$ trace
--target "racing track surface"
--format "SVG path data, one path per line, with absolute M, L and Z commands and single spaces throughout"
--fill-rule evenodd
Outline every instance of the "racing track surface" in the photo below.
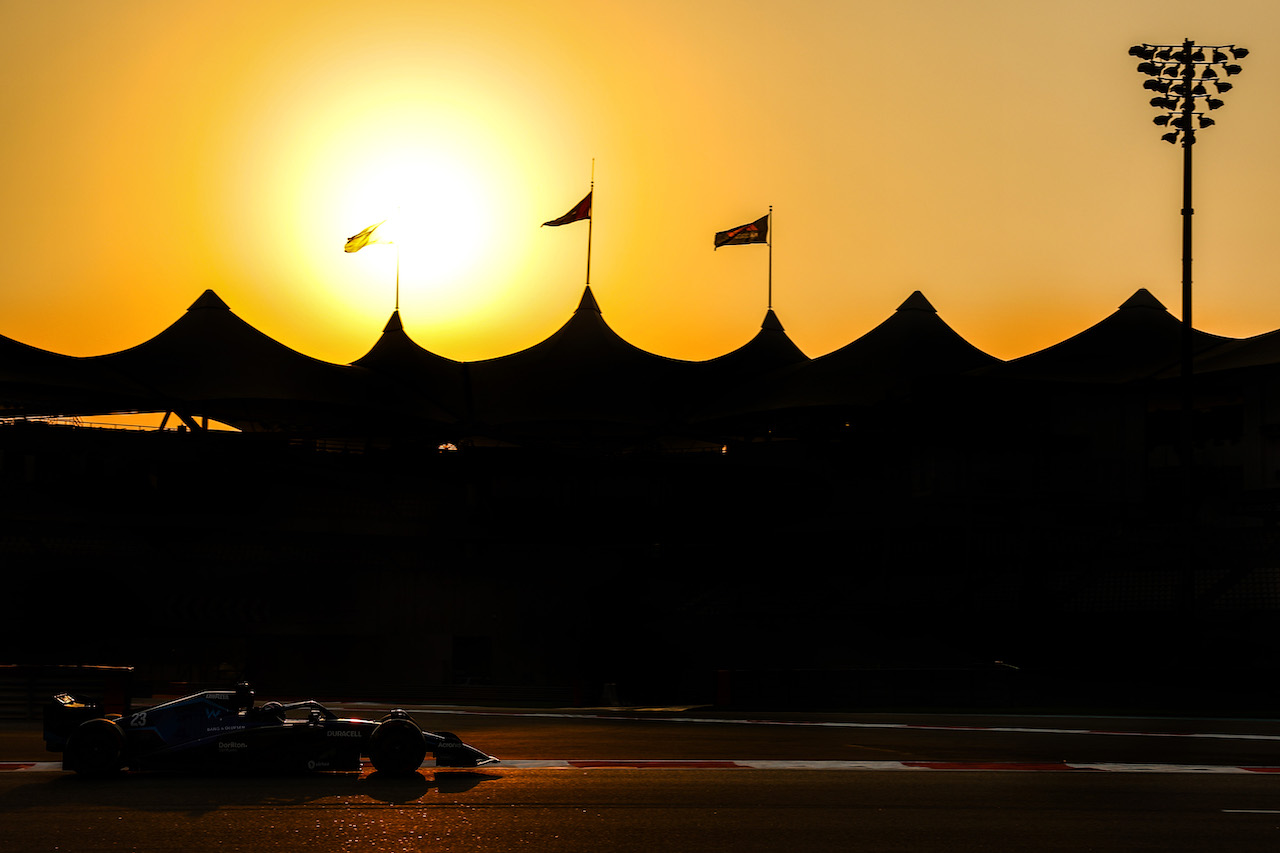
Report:
M 369 773 L 266 778 L 131 774 L 108 781 L 86 780 L 49 768 L 0 771 L 0 826 L 7 850 L 186 850 L 195 847 L 253 851 L 644 850 L 1187 850 L 1275 850 L 1280 839 L 1280 725 L 1272 721 L 1223 721 L 901 717 L 877 716 L 731 720 L 688 712 L 587 716 L 438 713 L 414 708 L 416 719 L 427 729 L 447 729 L 509 763 L 473 771 L 424 769 L 414 780 L 386 780 Z M 33 726 L 0 729 L 0 759 L 48 760 Z

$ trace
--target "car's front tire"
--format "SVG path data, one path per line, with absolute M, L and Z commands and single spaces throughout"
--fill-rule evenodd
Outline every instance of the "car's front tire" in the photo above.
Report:
M 377 772 L 391 776 L 407 776 L 415 774 L 425 758 L 427 747 L 421 729 L 411 720 L 397 717 L 383 720 L 369 737 L 369 756 Z
M 96 718 L 84 722 L 71 733 L 64 750 L 64 767 L 86 776 L 109 776 L 118 773 L 125 763 L 125 734 L 114 720 L 103 718 Z

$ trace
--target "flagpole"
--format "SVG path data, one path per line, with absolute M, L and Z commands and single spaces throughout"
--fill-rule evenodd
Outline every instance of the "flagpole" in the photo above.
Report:
M 394 307 L 394 311 L 398 313 L 399 307 L 400 285 L 401 240 L 404 236 L 401 232 L 395 241 L 397 257 L 396 262 L 395 294 Z M 397 204 L 395 216 L 396 218 L 396 228 L 402 228 L 401 205 Z M 393 229 L 393 234 L 396 233 Z
M 591 252 L 592 234 L 594 215 L 594 157 L 592 161 L 590 186 L 589 195 L 591 199 L 591 210 L 588 219 L 588 240 L 586 270 L 586 287 L 589 288 L 590 284 L 590 270 Z
M 769 310 L 772 310 L 772 245 L 774 233 L 774 228 L 772 220 L 773 207 L 770 204 L 769 213 L 769 228 L 768 232 L 769 238 L 768 243 L 769 247 L 768 260 L 768 289 L 767 306 Z

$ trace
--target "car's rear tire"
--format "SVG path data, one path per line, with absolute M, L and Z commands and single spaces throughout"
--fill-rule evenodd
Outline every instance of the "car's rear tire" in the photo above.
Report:
M 106 718 L 96 718 L 84 722 L 71 733 L 64 751 L 64 766 L 82 775 L 100 777 L 113 775 L 119 772 L 125 763 L 125 736 L 118 723 Z
M 391 776 L 407 776 L 416 774 L 425 757 L 427 749 L 425 739 L 419 727 L 409 719 L 393 718 L 381 722 L 369 737 L 369 756 L 375 768 L 379 773 Z

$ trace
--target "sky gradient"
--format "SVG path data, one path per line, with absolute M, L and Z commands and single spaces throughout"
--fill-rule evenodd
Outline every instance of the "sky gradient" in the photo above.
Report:
M 0 261 L 0 334 L 60 353 L 90 355 L 118 351 L 153 337 L 210 287 L 244 320 L 302 353 L 346 364 L 372 347 L 393 307 L 397 248 L 377 245 L 344 255 L 345 238 L 384 218 L 400 224 L 401 311 L 406 331 L 422 346 L 458 360 L 499 356 L 538 343 L 570 317 L 585 284 L 587 223 L 540 229 L 580 200 L 595 175 L 591 285 L 608 323 L 629 342 L 669 357 L 704 360 L 730 351 L 755 335 L 766 308 L 767 247 L 712 248 L 712 234 L 773 212 L 773 305 L 792 339 L 811 357 L 839 348 L 882 322 L 914 290 L 922 290 L 949 324 L 980 349 L 1008 359 L 1055 344 L 1103 318 L 1143 286 L 1180 316 L 1181 150 L 1163 142 L 1129 46 L 1137 42 L 1240 44 L 1252 52 L 1196 149 L 1195 326 L 1218 335 L 1247 336 L 1280 328 L 1275 199 L 1280 198 L 1280 7 L 1263 0 L 1082 0 L 1069 4 L 1021 0 L 854 2 L 847 0 L 445 2 L 53 0 L 34 4 L 0 0 L 0 79 L 6 120 L 0 146 L 7 166 L 0 220 L 8 250 Z

